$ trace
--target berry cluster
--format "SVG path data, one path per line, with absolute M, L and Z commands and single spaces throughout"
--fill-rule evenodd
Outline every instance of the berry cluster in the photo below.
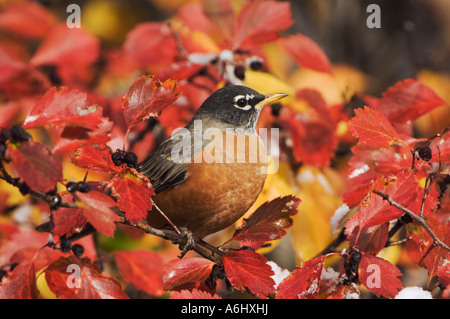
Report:
M 138 159 L 135 153 L 123 151 L 117 148 L 116 152 L 111 155 L 111 158 L 113 162 L 116 166 L 121 166 L 119 165 L 125 164 L 131 168 L 135 168 L 137 164 Z
M 30 134 L 24 130 L 21 126 L 17 125 L 14 125 L 10 130 L 6 129 L 1 129 L 0 134 L 0 156 L 3 157 L 6 151 L 6 145 L 9 140 L 13 142 L 19 142 L 30 141 L 32 138 Z

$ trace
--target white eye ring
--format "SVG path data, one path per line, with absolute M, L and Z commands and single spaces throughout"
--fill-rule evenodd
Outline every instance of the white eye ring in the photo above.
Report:
M 237 108 L 243 110 L 247 110 L 251 109 L 252 106 L 248 104 L 248 94 L 247 96 L 241 95 L 239 95 L 234 98 L 234 100 L 235 104 L 233 105 Z M 244 105 L 242 101 L 245 101 L 245 103 Z

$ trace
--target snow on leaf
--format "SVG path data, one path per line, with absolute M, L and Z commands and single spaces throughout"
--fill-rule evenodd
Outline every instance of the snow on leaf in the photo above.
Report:
M 52 87 L 43 95 L 32 109 L 25 119 L 23 126 L 24 128 L 40 126 L 77 126 L 84 127 L 88 129 L 95 129 L 98 125 L 102 123 L 102 108 L 98 105 L 89 97 L 87 93 L 65 87 L 60 88 Z
M 325 256 L 320 256 L 304 263 L 298 267 L 286 278 L 278 285 L 278 290 L 275 297 L 278 299 L 309 299 L 314 298 L 319 294 L 320 282 Z

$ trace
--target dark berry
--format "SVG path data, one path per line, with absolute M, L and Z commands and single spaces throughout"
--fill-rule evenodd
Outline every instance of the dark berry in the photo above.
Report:
M 8 141 L 11 137 L 11 133 L 10 130 L 6 129 L 2 129 L 0 133 L 0 142 L 6 143 L 4 142 Z
M 131 152 L 130 152 L 126 154 L 124 158 L 124 162 L 129 166 L 131 167 L 135 167 L 137 163 L 138 159 L 135 153 Z
M 69 252 L 71 249 L 71 244 L 70 240 L 68 240 L 64 235 L 60 237 L 60 243 L 61 251 L 64 252 Z
M 52 196 L 49 201 L 50 208 L 54 210 L 57 210 L 61 204 L 61 196 L 58 194 L 56 194 Z
M 430 147 L 428 146 L 424 146 L 420 148 L 419 147 L 418 154 L 421 159 L 425 161 L 429 161 L 432 157 L 432 152 Z
M 79 192 L 86 193 L 90 191 L 90 185 L 89 187 L 88 183 L 82 181 L 77 183 L 77 187 Z
M 271 112 L 274 117 L 278 117 L 280 113 L 282 106 L 280 103 L 275 103 L 271 105 Z
M 2 142 L 0 142 L 0 157 L 3 157 L 5 155 L 6 151 L 6 145 Z
M 362 254 L 359 252 L 355 252 L 350 256 L 349 261 L 352 265 L 359 265 L 360 262 L 362 258 Z
M 2 279 L 7 273 L 5 270 L 1 269 L 0 270 L 0 281 L 1 283 Z
M 245 79 L 245 67 L 241 65 L 236 65 L 234 69 L 234 74 L 238 79 L 243 80 Z
M 14 125 L 11 129 L 11 136 L 13 140 L 21 142 L 26 141 L 30 141 L 31 139 L 31 135 L 27 132 L 20 126 L 18 125 Z
M 80 257 L 84 254 L 84 247 L 82 245 L 78 244 L 74 244 L 72 247 L 72 252 L 73 252 L 75 256 Z
M 24 182 L 22 182 L 19 186 L 19 190 L 23 196 L 27 195 L 29 193 L 30 189 L 30 187 Z
M 68 192 L 74 192 L 78 190 L 78 183 L 74 182 L 68 182 L 66 186 Z
M 124 155 L 122 151 L 118 150 L 110 156 L 115 166 L 119 166 L 123 164 L 124 162 Z
M 261 69 L 263 65 L 262 61 L 260 60 L 255 60 L 251 62 L 250 65 L 249 65 L 252 70 L 257 71 L 261 70 Z

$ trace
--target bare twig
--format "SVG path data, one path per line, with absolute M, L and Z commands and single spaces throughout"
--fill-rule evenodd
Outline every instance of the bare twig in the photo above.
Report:
M 395 207 L 407 214 L 415 221 L 426 230 L 433 240 L 432 244 L 421 259 L 419 263 L 420 264 L 434 247 L 438 246 L 443 248 L 448 251 L 450 251 L 450 247 L 438 238 L 436 235 L 426 222 L 426 220 L 421 216 L 414 213 L 408 209 L 399 204 L 390 198 L 390 196 L 381 192 L 377 190 L 373 190 L 373 192 L 381 197 L 385 200 L 389 202 L 390 205 Z

